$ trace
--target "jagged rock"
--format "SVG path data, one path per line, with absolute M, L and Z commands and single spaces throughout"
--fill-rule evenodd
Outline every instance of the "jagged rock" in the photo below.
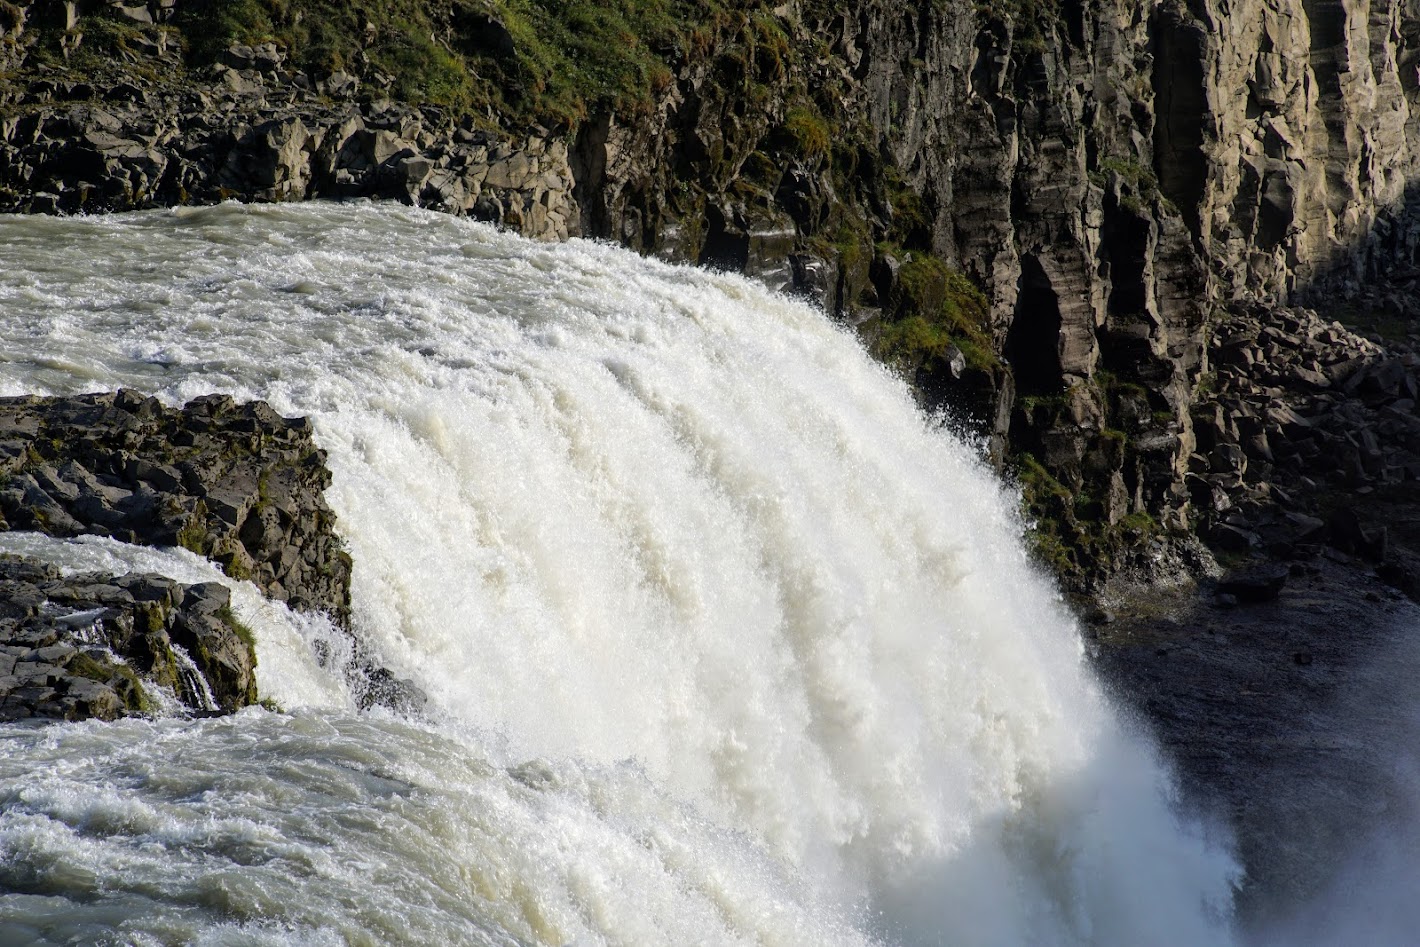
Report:
M 234 578 L 249 579 L 268 594 L 298 609 L 327 612 L 340 625 L 348 624 L 350 563 L 334 532 L 334 517 L 322 496 L 330 477 L 305 419 L 285 420 L 260 401 L 238 406 L 228 395 L 197 398 L 178 411 L 128 389 L 112 394 L 56 398 L 0 398 L 0 514 L 12 529 L 30 529 L 61 537 L 95 533 L 146 545 L 183 546 L 217 561 Z
M 256 701 L 255 656 L 250 635 L 230 613 L 228 589 L 212 584 L 187 587 L 157 575 L 63 574 L 55 567 L 13 556 L 0 555 L 0 721 L 34 718 L 70 720 L 114 718 L 161 709 L 155 701 L 176 700 L 193 713 L 231 712 Z

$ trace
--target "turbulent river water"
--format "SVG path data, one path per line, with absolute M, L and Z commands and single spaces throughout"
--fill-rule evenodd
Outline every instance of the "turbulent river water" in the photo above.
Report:
M 1179 810 L 1170 777 L 1147 742 L 1118 719 L 1085 665 L 1076 628 L 1024 554 L 1013 501 L 965 443 L 917 412 L 906 390 L 818 312 L 736 278 L 662 265 L 595 242 L 537 245 L 453 218 L 394 206 L 220 207 L 81 219 L 0 218 L 0 394 L 80 392 L 130 386 L 175 403 L 216 390 L 269 400 L 282 413 L 310 415 L 335 477 L 328 496 L 354 561 L 355 630 L 387 664 L 430 694 L 419 719 L 355 710 L 344 681 L 311 659 L 313 642 L 338 640 L 323 620 L 291 615 L 237 582 L 236 611 L 258 632 L 259 685 L 285 712 L 250 709 L 231 717 L 0 728 L 0 944 L 1228 944 L 1237 869 L 1226 844 Z M 187 552 L 9 535 L 0 544 L 74 568 L 150 569 L 192 581 L 216 575 Z

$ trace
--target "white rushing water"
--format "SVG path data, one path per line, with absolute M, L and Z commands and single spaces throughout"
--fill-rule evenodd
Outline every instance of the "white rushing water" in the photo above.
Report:
M 819 313 L 738 279 L 664 265 L 590 242 L 545 247 L 448 217 L 392 206 L 225 207 L 86 219 L 0 218 L 0 394 L 64 393 L 132 386 L 175 403 L 219 389 L 312 417 L 335 478 L 329 496 L 354 561 L 355 627 L 386 663 L 430 693 L 427 720 L 361 713 L 309 657 L 309 643 L 330 630 L 241 592 L 235 607 L 258 632 L 260 687 L 290 712 L 247 711 L 230 718 L 0 729 L 0 942 L 178 944 L 1227 944 L 1236 868 L 1226 850 L 1175 810 L 1169 779 L 1150 748 L 1116 719 L 1084 665 L 1076 630 L 1023 553 L 1012 501 L 967 446 L 922 418 L 904 389 Z M 212 570 L 184 553 L 18 539 L 70 568 L 156 568 L 189 581 Z

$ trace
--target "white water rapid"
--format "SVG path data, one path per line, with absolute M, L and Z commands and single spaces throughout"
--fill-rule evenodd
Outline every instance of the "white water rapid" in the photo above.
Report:
M 235 607 L 258 632 L 260 687 L 288 712 L 251 709 L 230 718 L 0 728 L 0 944 L 702 944 L 1205 945 L 1229 943 L 1236 868 L 1225 848 L 1176 812 L 1169 779 L 1150 748 L 1117 720 L 1084 664 L 1076 629 L 1024 555 L 1012 501 L 967 446 L 921 416 L 902 387 L 819 313 L 736 278 L 662 265 L 592 242 L 542 246 L 449 217 L 387 205 L 216 207 L 86 219 L 0 218 L 0 394 L 67 393 L 131 386 L 174 403 L 217 390 L 269 400 L 281 413 L 310 415 L 335 477 L 328 495 L 354 563 L 355 629 L 396 673 L 413 678 L 432 698 L 425 720 L 355 712 L 343 687 L 310 660 L 310 641 L 331 631 L 242 592 Z M 70 568 L 155 568 L 191 581 L 214 573 L 187 553 L 7 537 Z

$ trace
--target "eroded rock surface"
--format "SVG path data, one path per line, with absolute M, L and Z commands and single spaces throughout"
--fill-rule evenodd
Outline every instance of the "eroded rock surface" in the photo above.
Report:
M 86 573 L 63 576 L 58 568 L 13 556 L 0 555 L 0 722 L 31 718 L 73 720 L 93 718 L 110 720 L 124 715 L 156 711 L 164 700 L 176 700 L 194 712 L 231 712 L 256 701 L 255 657 L 250 636 L 231 613 L 229 590 L 215 583 L 185 586 L 159 575 L 133 573 L 122 576 Z
M 284 68 L 284 54 L 269 44 L 260 48 L 234 47 L 223 62 L 181 84 L 117 69 L 96 87 L 93 77 L 37 76 L 23 87 L 9 110 L 0 107 L 0 211 L 76 213 L 214 202 L 231 198 L 264 202 L 359 197 L 394 199 L 494 222 L 545 240 L 565 239 L 579 230 L 567 145 L 544 131 L 505 136 L 455 121 L 438 109 L 357 97 L 359 80 L 340 72 L 316 85 Z M 180 51 L 164 47 L 148 53 L 161 73 L 181 65 Z
M 25 397 L 0 399 L 0 528 L 31 530 L 57 537 L 101 535 L 136 544 L 185 547 L 218 563 L 233 578 L 250 580 L 271 597 L 300 610 L 326 612 L 341 626 L 348 625 L 350 561 L 334 532 L 334 517 L 322 495 L 331 478 L 305 419 L 284 419 L 263 402 L 238 404 L 228 396 L 206 396 L 175 410 L 128 389 L 113 393 L 60 398 Z

